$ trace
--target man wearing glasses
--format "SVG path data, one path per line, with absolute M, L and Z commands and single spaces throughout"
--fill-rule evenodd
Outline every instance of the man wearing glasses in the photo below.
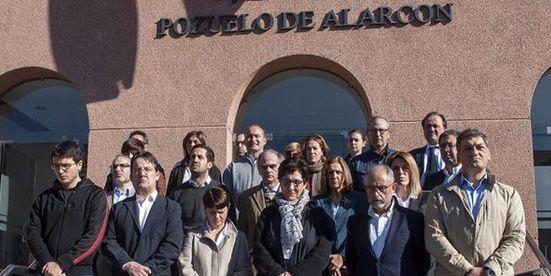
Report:
M 143 276 L 148 275 L 171 275 L 171 267 L 177 259 L 180 253 L 183 239 L 181 216 L 181 210 L 177 203 L 162 196 L 157 190 L 157 186 L 160 176 L 158 160 L 149 152 L 144 152 L 133 156 L 131 163 L 131 178 L 136 192 L 134 196 L 114 205 L 109 216 L 109 221 L 102 247 L 102 252 L 109 261 L 113 275 Z
M 125 199 L 133 196 L 135 192 L 130 176 L 131 175 L 130 168 L 130 158 L 126 155 L 120 154 L 115 157 L 112 163 L 111 172 L 113 179 L 114 186 L 114 190 L 108 194 L 108 201 L 110 206 Z
M 369 144 L 369 149 L 350 161 L 349 165 L 353 180 L 353 185 L 355 190 L 363 192 L 365 191 L 363 187 L 363 179 L 366 175 L 367 171 L 373 166 L 379 164 L 384 164 L 387 158 L 395 152 L 395 150 L 388 147 L 388 142 L 390 137 L 388 120 L 380 116 L 373 116 L 368 124 L 367 136 Z
M 101 243 L 108 219 L 106 196 L 102 189 L 87 179 L 81 179 L 79 173 L 83 165 L 83 156 L 81 151 L 73 141 L 66 141 L 55 146 L 51 154 L 52 169 L 56 177 L 52 187 L 40 194 L 33 204 L 25 234 L 25 238 L 32 254 L 40 265 L 42 273 L 47 276 L 54 275 L 94 275 L 93 262 L 96 250 Z
M 350 217 L 348 224 L 347 238 L 345 251 L 346 255 L 346 263 L 351 275 L 427 275 L 430 265 L 430 255 L 425 249 L 423 233 L 424 229 L 423 215 L 417 212 L 402 207 L 392 198 L 395 191 L 394 176 L 391 168 L 385 165 L 375 165 L 368 170 L 364 185 L 368 200 L 370 204 L 369 208 Z
M 439 137 L 447 128 L 447 122 L 445 117 L 443 114 L 436 112 L 429 112 L 423 119 L 421 123 L 423 129 L 424 137 L 426 141 L 426 145 L 422 147 L 414 149 L 409 152 L 414 158 L 418 167 L 420 175 L 420 182 L 423 186 L 429 176 L 445 168 L 445 164 L 441 156 L 439 149 Z

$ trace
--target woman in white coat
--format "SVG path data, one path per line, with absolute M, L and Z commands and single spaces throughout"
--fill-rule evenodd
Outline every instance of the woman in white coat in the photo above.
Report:
M 205 209 L 206 219 L 202 227 L 196 228 L 188 233 L 184 241 L 183 250 L 179 258 L 179 267 L 180 275 L 185 276 L 191 275 L 210 276 L 235 275 L 251 275 L 251 265 L 247 243 L 246 236 L 235 227 L 231 220 L 227 219 L 230 202 L 230 197 L 222 188 L 214 187 L 207 190 L 203 197 L 203 204 Z

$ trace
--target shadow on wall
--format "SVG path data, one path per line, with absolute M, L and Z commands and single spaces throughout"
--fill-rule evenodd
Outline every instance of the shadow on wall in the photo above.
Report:
M 188 19 L 197 16 L 226 15 L 234 15 L 240 7 L 246 0 L 182 0 L 186 13 Z
M 135 0 L 117 1 L 49 0 L 49 22 L 53 56 L 59 72 L 71 80 L 76 87 L 83 92 L 85 102 L 93 102 L 112 99 L 118 96 L 120 90 L 132 87 L 135 70 L 137 51 L 137 5 Z

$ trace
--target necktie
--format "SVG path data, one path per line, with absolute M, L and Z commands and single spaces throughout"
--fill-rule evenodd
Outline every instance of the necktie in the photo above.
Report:
M 428 160 L 427 164 L 427 168 L 425 174 L 427 176 L 428 176 L 438 171 L 438 159 L 435 154 L 435 151 L 438 149 L 437 146 L 434 146 L 429 148 Z

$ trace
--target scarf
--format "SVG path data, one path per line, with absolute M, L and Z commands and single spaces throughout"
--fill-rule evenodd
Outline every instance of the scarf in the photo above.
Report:
M 322 171 L 322 170 L 324 166 L 324 162 L 322 162 L 320 161 L 319 163 L 311 165 L 308 165 L 308 169 L 311 174 L 317 173 Z
M 303 227 L 301 222 L 302 216 L 302 212 L 306 204 L 309 202 L 310 198 L 308 194 L 308 190 L 305 189 L 298 201 L 294 202 L 287 201 L 280 193 L 276 197 L 276 202 L 279 207 L 279 212 L 281 216 L 281 242 L 284 259 L 288 260 L 291 256 L 294 245 L 298 243 L 303 237 L 302 231 Z

